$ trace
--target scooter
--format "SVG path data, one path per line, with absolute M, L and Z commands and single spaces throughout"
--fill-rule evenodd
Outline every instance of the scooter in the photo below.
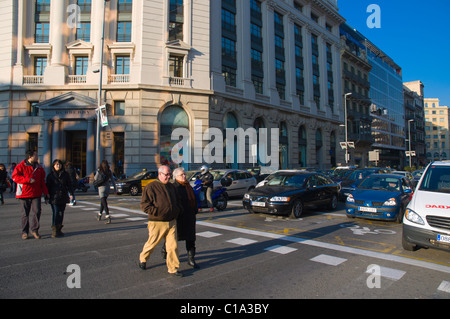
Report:
M 222 186 L 213 189 L 212 195 L 213 207 L 217 209 L 218 211 L 222 211 L 226 209 L 227 205 L 228 195 L 226 191 L 226 186 L 231 185 L 231 180 L 227 178 L 223 178 L 221 181 Z M 197 179 L 194 183 L 193 189 L 198 203 L 198 207 L 199 211 L 204 208 L 208 208 L 206 197 L 206 188 L 203 187 L 201 180 Z
M 84 192 L 88 192 L 86 191 L 91 187 L 87 184 L 89 184 L 89 176 L 85 176 L 87 177 L 78 180 L 77 183 L 75 191 L 76 190 L 80 190 Z

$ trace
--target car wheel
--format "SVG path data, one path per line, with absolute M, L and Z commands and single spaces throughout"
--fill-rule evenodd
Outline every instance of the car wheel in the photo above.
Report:
M 402 236 L 402 246 L 404 250 L 409 251 L 413 251 L 417 250 L 417 245 L 413 244 L 406 240 L 406 238 Z
M 289 218 L 294 219 L 298 218 L 302 215 L 303 211 L 303 204 L 300 200 L 296 200 L 298 201 L 295 201 L 292 207 L 291 214 L 290 212 Z
M 134 185 L 130 187 L 130 195 L 135 196 L 137 196 L 139 193 L 139 187 L 136 185 Z
M 338 202 L 337 195 L 335 194 L 333 194 L 329 204 L 328 207 L 329 210 L 335 210 L 337 207 Z

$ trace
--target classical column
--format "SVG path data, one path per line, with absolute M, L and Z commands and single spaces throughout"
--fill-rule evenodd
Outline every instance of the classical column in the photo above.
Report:
M 52 142 L 52 156 L 51 161 L 55 160 L 56 159 L 60 159 L 59 153 L 60 149 L 60 121 L 61 123 L 60 119 L 55 119 L 53 122 Z
M 43 138 L 43 155 L 42 153 L 43 159 L 43 165 L 45 169 L 47 174 L 50 172 L 51 162 L 51 144 L 52 140 L 51 140 L 49 131 L 50 129 L 50 120 L 46 119 L 44 119 L 44 124 L 42 128 Z
M 88 175 L 95 171 L 95 126 L 96 122 L 92 119 L 88 119 L 87 132 L 86 153 L 86 174 Z
M 44 78 L 45 85 L 64 85 L 66 76 L 66 66 L 64 63 L 65 46 L 66 32 L 66 23 L 65 19 L 67 6 L 65 0 L 61 0 L 57 1 L 52 1 L 50 8 L 50 43 L 52 47 L 51 60 L 45 71 Z

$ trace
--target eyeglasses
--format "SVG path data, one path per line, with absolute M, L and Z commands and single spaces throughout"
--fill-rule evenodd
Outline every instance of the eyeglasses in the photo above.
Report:
M 171 175 L 171 173 L 159 173 L 167 177 L 170 177 Z

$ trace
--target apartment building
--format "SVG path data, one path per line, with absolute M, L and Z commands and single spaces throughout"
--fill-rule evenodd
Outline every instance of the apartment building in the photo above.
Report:
M 175 146 L 183 147 L 183 167 L 193 170 L 206 161 L 193 150 L 199 133 L 202 148 L 208 144 L 207 129 L 216 128 L 225 133 L 227 128 L 279 128 L 279 167 L 317 166 L 325 168 L 343 160 L 343 153 L 336 146 L 343 138 L 343 131 L 339 126 L 343 121 L 339 26 L 344 20 L 338 13 L 337 0 L 292 0 L 284 1 L 232 0 L 210 1 L 162 0 L 3 0 L 0 15 L 2 49 L 0 69 L 0 162 L 8 163 L 21 161 L 27 148 L 38 149 L 41 162 L 47 169 L 53 159 L 71 160 L 85 175 L 92 172 L 101 159 L 106 159 L 116 168 L 122 162 L 126 175 L 142 169 L 154 169 L 160 164 L 176 165 L 173 152 Z M 241 167 L 251 166 L 249 153 L 252 147 L 247 140 L 245 146 L 245 164 L 235 161 L 242 149 L 237 147 L 233 159 L 223 153 L 223 163 L 211 163 L 218 166 Z M 102 127 L 97 111 L 98 105 L 106 105 L 107 125 Z M 179 127 L 191 133 L 186 140 L 171 135 Z M 265 163 L 264 158 L 257 157 L 260 163 Z
M 449 159 L 450 153 L 450 138 L 449 134 L 450 122 L 450 112 L 448 106 L 441 106 L 439 98 L 424 98 L 425 106 L 425 118 L 426 124 L 425 129 L 426 135 L 425 137 L 427 153 L 427 161 L 440 160 L 445 160 Z
M 410 147 L 409 142 L 409 137 L 411 137 L 411 151 L 414 152 L 411 158 L 411 165 L 417 167 L 426 165 L 427 161 L 426 153 L 425 134 L 424 98 L 424 84 L 420 81 L 403 82 L 404 87 L 403 87 L 405 107 L 405 111 L 406 143 L 406 148 L 408 152 Z M 406 156 L 405 160 L 408 166 L 410 157 Z

